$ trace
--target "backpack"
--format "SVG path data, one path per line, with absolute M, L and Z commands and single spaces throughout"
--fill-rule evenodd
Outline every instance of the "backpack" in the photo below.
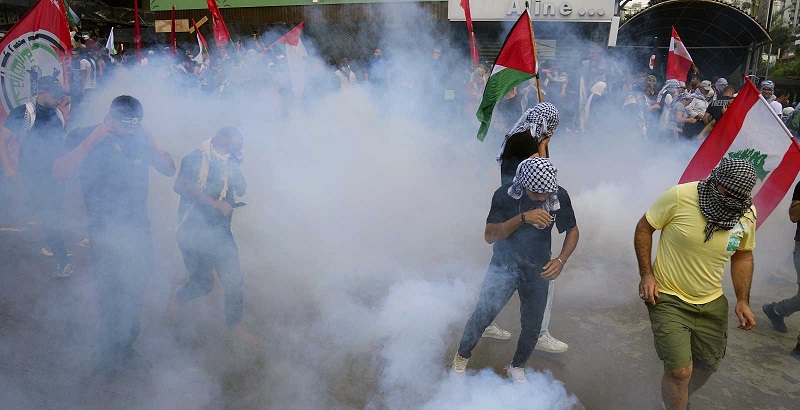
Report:
M 795 109 L 789 117 L 787 118 L 785 123 L 787 127 L 796 138 L 800 132 L 800 115 L 797 115 L 799 110 Z

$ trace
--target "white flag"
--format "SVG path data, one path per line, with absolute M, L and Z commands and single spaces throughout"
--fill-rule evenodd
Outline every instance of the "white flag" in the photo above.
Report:
M 115 55 L 117 54 L 116 50 L 114 46 L 114 28 L 112 27 L 109 35 L 107 41 L 105 48 L 107 49 L 110 55 Z

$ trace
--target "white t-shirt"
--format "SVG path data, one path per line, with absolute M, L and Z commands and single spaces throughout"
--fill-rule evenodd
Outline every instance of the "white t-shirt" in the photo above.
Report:
M 97 74 L 97 66 L 94 60 L 88 59 L 82 59 L 80 62 L 81 71 L 86 70 L 88 74 L 84 84 L 84 89 L 95 89 L 97 86 L 96 82 Z
M 783 113 L 783 107 L 781 103 L 776 101 L 773 101 L 769 103 L 771 108 L 780 119 Z

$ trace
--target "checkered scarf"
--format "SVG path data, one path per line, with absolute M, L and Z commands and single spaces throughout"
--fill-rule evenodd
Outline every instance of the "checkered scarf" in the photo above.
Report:
M 674 92 L 675 88 L 679 86 L 679 81 L 674 79 L 668 79 L 664 84 L 662 88 L 657 95 L 656 100 L 657 102 L 661 102 L 662 97 L 667 93 L 671 93 Z
M 547 199 L 542 204 L 541 208 L 549 212 L 560 210 L 560 204 L 557 195 L 558 188 L 557 179 L 557 171 L 548 158 L 536 157 L 526 159 L 519 164 L 516 174 L 512 184 L 507 191 L 510 196 L 515 199 L 521 199 L 525 189 L 529 190 L 536 193 L 546 193 L 550 194 Z
M 537 145 L 544 139 L 553 136 L 549 129 L 555 130 L 560 122 L 559 111 L 552 103 L 544 102 L 538 104 L 532 108 L 525 111 L 512 129 L 506 135 L 497 156 L 498 163 L 500 163 L 506 144 L 510 137 L 518 133 L 529 130 Z
M 708 178 L 698 182 L 699 205 L 701 212 L 708 221 L 705 230 L 705 242 L 709 241 L 715 231 L 732 229 L 750 208 L 752 204 L 751 194 L 756 182 L 756 174 L 754 166 L 745 160 L 725 157 L 711 173 Z M 727 191 L 728 195 L 724 196 L 716 189 L 718 183 Z

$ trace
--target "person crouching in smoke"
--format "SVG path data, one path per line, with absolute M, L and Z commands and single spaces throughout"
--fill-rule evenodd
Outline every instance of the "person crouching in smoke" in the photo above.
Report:
M 176 300 L 180 305 L 211 292 L 214 286 L 213 272 L 217 272 L 224 289 L 226 325 L 250 341 L 254 337 L 243 331 L 240 325 L 243 311 L 243 282 L 237 245 L 230 230 L 234 206 L 238 205 L 234 198 L 244 196 L 247 186 L 240 166 L 243 159 L 243 136 L 236 127 L 227 126 L 218 130 L 214 136 L 182 159 L 180 169 L 174 185 L 174 192 L 180 195 L 177 241 L 189 275 L 189 281 L 176 292 Z
M 140 332 L 140 317 L 145 288 L 151 277 L 153 269 L 153 245 L 147 206 L 151 166 L 162 175 L 170 177 L 176 173 L 173 157 L 157 143 L 151 133 L 142 126 L 143 110 L 141 103 L 134 97 L 123 95 L 113 99 L 109 112 L 102 124 L 73 130 L 67 138 L 67 145 L 72 151 L 54 161 L 53 179 L 67 179 L 79 171 L 80 181 L 87 214 L 88 233 L 91 245 L 90 252 L 98 306 L 98 322 L 95 370 L 110 375 L 126 368 L 150 368 L 150 362 L 139 355 L 133 346 Z
M 514 293 L 518 290 L 521 306 L 521 331 L 516 352 L 507 373 L 514 382 L 527 383 L 524 367 L 537 342 L 546 306 L 549 282 L 558 277 L 568 259 L 577 246 L 579 235 L 574 213 L 568 192 L 557 184 L 557 170 L 547 158 L 535 157 L 521 161 L 512 184 L 503 185 L 495 191 L 485 230 L 485 240 L 493 246 L 493 256 L 482 287 L 477 305 L 464 330 L 458 351 L 453 360 L 452 370 L 457 373 L 464 373 L 469 359 L 483 332 L 492 322 Z M 554 223 L 560 233 L 567 232 L 561 252 L 555 259 L 551 259 L 551 231 Z

